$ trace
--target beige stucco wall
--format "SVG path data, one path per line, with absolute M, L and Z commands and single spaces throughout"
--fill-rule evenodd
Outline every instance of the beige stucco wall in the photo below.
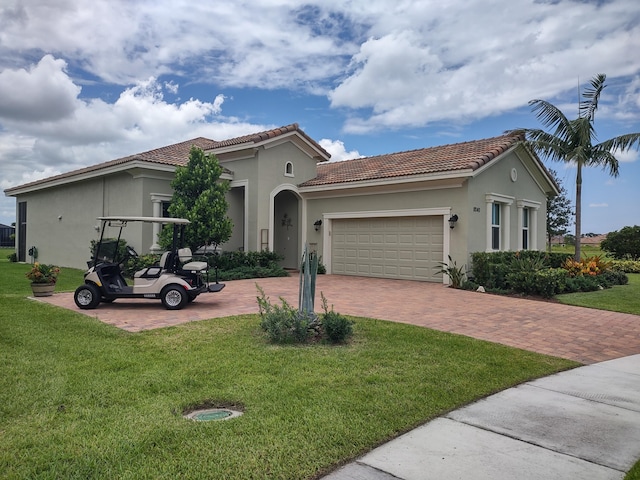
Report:
M 515 150 L 491 165 L 491 167 L 483 170 L 469 181 L 469 202 L 468 220 L 469 224 L 468 247 L 469 253 L 480 251 L 490 251 L 490 245 L 487 245 L 487 231 L 489 227 L 488 216 L 487 194 L 495 194 L 512 198 L 512 203 L 509 209 L 509 250 L 517 250 L 521 231 L 518 227 L 518 201 L 526 201 L 539 203 L 536 216 L 537 220 L 535 245 L 537 250 L 544 250 L 545 246 L 546 218 L 546 196 L 536 178 L 541 180 L 538 169 L 525 157 L 518 154 L 523 152 Z M 512 180 L 511 174 L 514 168 L 516 172 L 516 181 Z M 503 215 L 502 225 L 506 220 Z M 503 250 L 506 245 L 501 245 Z
M 36 192 L 18 195 L 17 202 L 27 201 L 27 222 L 26 243 L 27 249 L 36 245 L 39 255 L 38 260 L 45 263 L 54 263 L 65 267 L 86 268 L 86 263 L 90 256 L 90 241 L 99 238 L 99 234 L 94 227 L 100 223 L 95 219 L 100 216 L 120 214 L 125 211 L 129 215 L 141 215 L 137 207 L 141 193 L 141 182 L 133 179 L 130 174 L 122 173 L 99 179 L 94 179 Z M 133 240 L 132 245 L 137 249 L 141 248 L 140 241 L 134 242 L 138 235 Z
M 231 158 L 222 155 L 218 157 L 222 165 L 233 172 L 233 183 L 243 183 L 247 185 L 245 192 L 245 199 L 247 203 L 247 235 L 248 241 L 247 250 L 259 250 L 261 246 L 261 231 L 265 230 L 269 231 L 270 237 L 274 242 L 274 219 L 273 212 L 275 196 L 281 191 L 290 190 L 295 192 L 298 184 L 316 176 L 316 161 L 307 155 L 291 142 L 284 142 L 267 148 L 261 147 L 254 151 L 246 152 L 244 156 L 238 156 Z M 287 175 L 285 170 L 288 162 L 292 164 L 292 175 Z
M 306 241 L 321 254 L 327 263 L 326 257 L 329 253 L 329 246 L 331 234 L 330 227 L 331 222 L 326 219 L 336 214 L 343 215 L 354 213 L 360 215 L 364 212 L 371 216 L 390 213 L 403 214 L 419 211 L 434 212 L 443 217 L 443 226 L 450 215 L 456 213 L 461 217 L 466 209 L 467 188 L 465 184 L 443 188 L 431 188 L 435 185 L 421 184 L 422 185 L 404 186 L 410 191 L 381 191 L 380 187 L 364 190 L 359 195 L 352 191 L 336 192 L 330 196 L 326 194 L 319 197 L 315 194 L 309 194 L 306 203 Z M 465 238 L 467 234 L 467 227 L 464 221 L 459 221 L 455 229 L 444 233 L 450 237 L 446 244 L 449 248 L 445 255 L 450 254 L 455 259 L 464 259 L 467 255 Z M 323 219 L 323 225 L 319 232 L 315 231 L 313 224 L 317 219 Z M 398 188 L 387 187 L 391 190 L 397 190 Z

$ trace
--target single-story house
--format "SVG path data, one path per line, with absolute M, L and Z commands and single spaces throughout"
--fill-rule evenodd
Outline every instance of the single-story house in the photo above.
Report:
M 15 226 L 8 226 L 0 223 L 0 247 L 15 247 L 15 241 L 14 237 L 15 231 Z
M 234 224 L 233 234 L 222 249 L 251 251 L 267 249 L 282 254 L 284 267 L 297 268 L 305 243 L 318 252 L 329 273 L 446 282 L 436 267 L 450 256 L 459 266 L 469 262 L 471 252 L 545 248 L 546 197 L 558 194 L 558 188 L 536 155 L 524 146 L 521 135 L 514 133 L 480 140 L 331 163 L 329 153 L 295 124 L 223 141 L 198 138 L 6 189 L 4 194 L 17 198 L 17 253 L 22 261 L 29 246 L 37 246 L 40 261 L 81 268 L 89 258 L 89 243 L 99 236 L 98 216 L 162 216 L 172 197 L 170 184 L 176 167 L 187 163 L 192 144 L 216 155 L 224 169 L 222 179 L 230 183 L 228 213 Z M 158 226 L 143 224 L 126 228 L 126 241 L 140 253 L 157 250 Z

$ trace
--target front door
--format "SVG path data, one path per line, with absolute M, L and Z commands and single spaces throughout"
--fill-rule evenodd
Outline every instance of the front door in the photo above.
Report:
M 299 203 L 298 198 L 292 191 L 282 191 L 276 195 L 274 205 L 274 251 L 284 257 L 281 261 L 281 266 L 290 269 L 299 269 L 299 252 L 298 241 L 300 228 L 299 209 Z

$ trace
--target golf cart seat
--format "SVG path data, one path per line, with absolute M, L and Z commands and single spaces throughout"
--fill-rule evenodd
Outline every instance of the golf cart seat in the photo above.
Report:
M 169 258 L 170 252 L 168 251 L 163 253 L 158 264 L 159 265 L 154 265 L 135 272 L 134 278 L 158 278 L 163 272 L 169 268 Z
M 182 270 L 194 272 L 199 271 L 206 270 L 208 267 L 208 263 L 205 261 L 192 261 L 192 252 L 190 248 L 182 248 L 178 250 L 178 257 L 181 263 L 183 263 Z

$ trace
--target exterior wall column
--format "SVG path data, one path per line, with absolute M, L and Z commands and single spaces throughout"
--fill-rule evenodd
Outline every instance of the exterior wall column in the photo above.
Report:
M 504 222 L 504 228 L 502 233 L 503 245 L 501 250 L 505 251 L 509 251 L 511 249 L 510 244 L 511 234 L 510 203 L 503 203 L 502 206 Z
M 485 251 L 488 253 L 492 252 L 492 211 L 493 199 L 487 196 L 486 201 L 486 223 L 485 221 L 486 227 L 486 246 Z
M 162 217 L 162 205 L 163 201 L 170 201 L 172 197 L 171 195 L 163 194 L 152 193 L 151 198 L 153 210 L 153 217 Z M 149 250 L 152 253 L 157 253 L 162 250 L 158 242 L 158 238 L 163 224 L 152 222 L 153 234 L 153 242 Z

